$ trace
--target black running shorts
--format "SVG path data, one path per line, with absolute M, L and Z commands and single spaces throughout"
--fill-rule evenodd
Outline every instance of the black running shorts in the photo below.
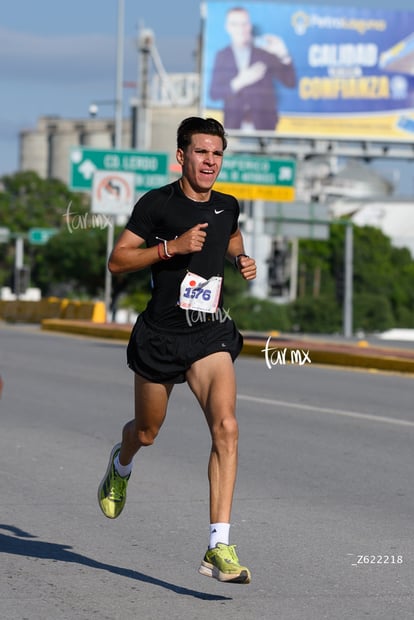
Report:
M 223 351 L 228 351 L 234 361 L 241 351 L 243 344 L 243 339 L 232 320 L 216 321 L 207 322 L 201 327 L 195 325 L 180 333 L 174 332 L 149 324 L 142 314 L 140 314 L 131 333 L 127 349 L 127 364 L 131 370 L 152 382 L 177 384 L 186 382 L 186 372 L 194 362 L 216 352 Z

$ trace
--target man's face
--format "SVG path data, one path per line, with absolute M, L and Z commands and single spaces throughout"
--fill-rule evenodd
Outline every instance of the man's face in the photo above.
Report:
M 195 191 L 203 193 L 208 192 L 212 187 L 221 169 L 223 158 L 223 145 L 221 137 L 205 134 L 193 134 L 191 143 L 185 150 L 177 149 L 177 161 L 182 167 L 183 176 Z
M 227 15 L 226 25 L 226 29 L 232 41 L 233 45 L 242 47 L 247 45 L 251 42 L 252 32 L 252 27 L 248 13 L 245 11 L 232 11 Z

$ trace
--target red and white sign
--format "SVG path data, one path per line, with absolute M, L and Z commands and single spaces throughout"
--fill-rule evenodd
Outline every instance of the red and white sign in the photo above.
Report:
M 128 215 L 131 211 L 134 204 L 135 194 L 135 177 L 134 173 L 118 172 L 96 171 L 93 176 L 92 195 L 92 205 L 91 209 L 93 213 L 100 213 L 112 215 Z

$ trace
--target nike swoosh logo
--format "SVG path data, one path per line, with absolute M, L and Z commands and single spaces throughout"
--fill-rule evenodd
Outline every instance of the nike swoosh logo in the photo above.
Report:
M 224 208 L 223 210 L 216 210 L 215 208 L 214 212 L 215 214 L 219 214 L 223 212 L 224 212 Z

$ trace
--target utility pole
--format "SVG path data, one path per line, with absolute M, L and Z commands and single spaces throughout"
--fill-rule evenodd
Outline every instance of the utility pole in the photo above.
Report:
M 124 0 L 118 0 L 118 12 L 117 35 L 117 52 L 116 75 L 115 117 L 115 149 L 122 149 L 123 110 L 123 80 L 124 58 Z
M 344 261 L 344 298 L 343 313 L 344 337 L 348 339 L 352 337 L 353 331 L 353 225 L 352 221 L 347 221 L 345 228 L 345 238 Z
M 115 108 L 115 128 L 114 145 L 117 150 L 122 149 L 123 101 L 123 90 L 124 38 L 124 0 L 118 0 L 117 39 L 116 85 Z M 106 319 L 108 322 L 112 321 L 111 303 L 112 291 L 112 276 L 108 268 L 108 261 L 114 245 L 114 231 L 116 220 L 115 214 L 107 217 L 110 221 L 107 230 L 106 267 L 105 274 L 105 297 Z
M 17 235 L 15 243 L 15 255 L 14 278 L 14 287 L 15 291 L 16 299 L 20 299 L 22 281 L 21 283 L 22 272 L 24 264 L 24 239 L 22 235 Z

